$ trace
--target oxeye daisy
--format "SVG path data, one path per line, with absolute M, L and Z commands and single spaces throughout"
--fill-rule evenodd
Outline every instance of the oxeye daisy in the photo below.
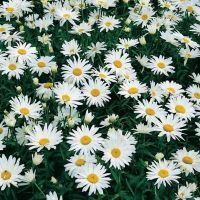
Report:
M 118 49 L 122 49 L 126 50 L 130 48 L 130 47 L 134 47 L 135 46 L 139 43 L 138 40 L 139 39 L 131 39 L 127 38 L 129 39 L 123 38 L 125 39 L 119 38 L 120 44 L 118 44 L 116 45 Z
M 125 69 L 123 74 L 119 74 L 117 77 L 119 83 L 126 81 L 129 82 L 137 80 L 137 76 L 136 71 L 132 68 L 127 68 L 129 69 Z
M 10 187 L 11 185 L 15 185 L 13 186 L 18 187 L 18 182 L 22 181 L 20 180 L 22 176 L 20 174 L 24 168 L 24 164 L 20 165 L 20 158 L 17 159 L 11 155 L 10 155 L 8 159 L 6 157 L 3 153 L 0 158 L 0 184 L 1 190 L 3 190 L 7 187 L 11 188 Z
M 75 34 L 81 35 L 85 33 L 88 37 L 89 36 L 92 35 L 89 33 L 93 30 L 92 29 L 91 25 L 83 21 L 83 22 L 78 25 L 74 24 L 71 31 L 69 31 L 70 33 Z
M 187 151 L 185 147 L 182 149 L 180 149 L 175 152 L 177 153 L 172 153 L 173 157 L 171 158 L 175 161 L 173 162 L 177 162 L 177 165 L 185 167 L 185 174 L 187 177 L 189 173 L 193 173 L 194 175 L 194 170 L 200 172 L 200 155 L 198 150 L 197 152 L 193 150 Z
M 48 196 L 47 194 L 46 196 L 46 200 L 63 200 L 63 198 L 61 195 L 60 198 L 58 196 L 56 192 L 55 191 L 53 192 L 49 192 Z
M 198 103 L 199 105 L 200 101 L 200 87 L 197 85 L 192 84 L 194 85 L 190 86 L 186 89 L 187 94 L 189 95 L 190 99 Z
M 32 167 L 29 171 L 25 172 L 25 173 L 24 177 L 23 175 L 21 179 L 22 183 L 17 184 L 20 186 L 22 186 L 27 185 L 35 181 L 36 179 L 35 178 L 36 174 L 36 170 L 34 171 L 33 171 Z
M 177 40 L 176 40 L 174 35 L 169 31 L 163 32 L 161 30 L 160 35 L 161 33 L 160 37 L 167 42 L 177 47 L 180 45 Z
M 146 168 L 148 169 L 147 176 L 146 175 L 148 181 L 149 180 L 157 179 L 155 185 L 157 185 L 157 188 L 161 188 L 160 187 L 162 183 L 166 186 L 166 183 L 170 185 L 172 181 L 174 181 L 178 183 L 177 179 L 181 177 L 177 176 L 181 173 L 180 169 L 177 169 L 177 166 L 172 160 L 169 164 L 165 159 L 163 160 L 158 160 L 158 162 L 154 161 L 151 165 Z
M 83 104 L 80 102 L 79 101 L 83 99 L 81 92 L 78 88 L 65 82 L 62 83 L 58 82 L 58 84 L 57 82 L 53 88 L 53 92 L 55 93 L 56 101 L 62 103 L 60 104 L 64 104 L 68 107 L 78 107 L 76 106 Z
M 164 75 L 168 76 L 168 72 L 170 73 L 174 73 L 175 71 L 174 72 L 174 67 L 169 64 L 172 64 L 172 59 L 171 57 L 166 59 L 165 60 L 164 56 L 160 55 L 159 57 L 153 56 L 152 55 L 152 59 L 149 60 L 149 63 L 147 63 L 146 67 L 151 69 L 154 73 L 155 74 L 166 74 Z
M 0 35 L 3 33 L 11 31 L 11 30 L 16 29 L 10 24 L 0 24 Z
M 140 134 L 138 133 L 145 134 L 151 134 L 152 131 L 154 131 L 154 127 L 151 126 L 151 124 L 148 124 L 146 125 L 142 123 L 136 125 L 136 129 L 131 129 L 134 130 L 134 134 Z
M 20 63 L 26 63 L 33 62 L 37 57 L 36 55 L 37 51 L 35 47 L 31 47 L 31 44 L 27 44 L 25 43 L 23 44 L 19 42 L 17 45 L 18 46 L 13 47 L 9 46 L 6 48 L 8 49 L 7 52 L 8 53 L 10 58 L 13 59 L 18 59 L 16 60 Z
M 73 61 L 69 59 L 67 60 L 68 64 L 69 65 L 63 65 L 62 70 L 62 76 L 64 79 L 66 81 L 72 84 L 77 84 L 79 86 L 80 82 L 82 85 L 88 78 L 89 80 L 91 76 L 89 74 L 91 73 L 90 70 L 92 67 L 93 66 L 89 64 L 87 60 L 83 59 L 82 61 L 79 56 L 77 60 L 74 56 L 73 58 Z
M 120 86 L 118 94 L 120 94 L 124 96 L 125 98 L 132 97 L 130 98 L 135 98 L 137 100 L 141 95 L 143 93 L 147 92 L 147 86 L 145 84 L 141 84 L 139 81 L 135 80 L 133 81 L 124 81 L 122 85 Z
M 3 119 L 0 123 L 0 139 L 1 141 L 4 137 L 8 136 L 8 127 L 5 126 L 5 122 Z
M 81 49 L 78 43 L 75 39 L 72 40 L 68 42 L 66 40 L 62 46 L 62 51 L 60 52 L 66 56 L 74 55 L 78 55 L 79 53 L 80 51 L 81 53 Z
M 100 107 L 104 106 L 104 102 L 109 101 L 111 97 L 107 96 L 111 93 L 108 86 L 100 80 L 96 79 L 94 82 L 91 78 L 88 83 L 86 82 L 85 81 L 84 85 L 82 89 L 84 98 L 85 97 L 86 97 L 88 106 L 95 105 L 96 107 L 100 106 Z
M 199 73 L 195 74 L 197 73 L 192 73 L 192 75 L 190 76 L 193 80 L 193 82 L 200 84 L 200 74 Z
M 44 83 L 38 85 L 40 86 L 36 89 L 36 95 L 40 97 L 41 98 L 45 93 L 49 98 L 53 96 L 53 90 L 52 92 L 53 84 L 54 83 L 48 82 Z
M 25 117 L 27 121 L 30 118 L 36 119 L 40 117 L 41 113 L 42 107 L 40 103 L 41 102 L 35 102 L 31 103 L 31 99 L 26 96 L 19 96 L 17 97 L 12 97 L 10 101 L 9 102 L 11 106 L 12 111 L 16 114 L 19 114 L 19 117 Z
M 54 126 L 51 124 L 47 125 L 47 123 L 45 123 L 43 128 L 39 125 L 35 125 L 32 130 L 28 130 L 27 132 L 29 132 L 24 136 L 30 141 L 25 145 L 32 146 L 28 148 L 31 150 L 32 149 L 37 149 L 37 152 L 41 151 L 43 148 L 47 148 L 48 150 L 52 149 L 56 149 L 56 145 L 57 145 L 63 141 L 62 131 L 58 131 L 56 127 L 52 127 Z
M 155 82 L 151 81 L 150 84 L 149 92 L 152 98 L 155 99 L 159 104 L 162 100 L 163 94 L 163 91 L 160 85 L 161 84 L 156 84 Z
M 200 24 L 196 24 L 196 23 L 190 26 L 190 29 L 191 27 L 190 31 L 193 32 L 193 33 L 198 35 L 199 37 L 200 33 Z
M 106 168 L 100 164 L 97 165 L 93 164 L 89 164 L 84 166 L 82 171 L 77 175 L 75 182 L 78 183 L 77 188 L 83 188 L 82 192 L 83 191 L 87 191 L 89 188 L 89 195 L 93 194 L 92 193 L 96 194 L 97 191 L 101 196 L 103 193 L 103 189 L 106 188 L 111 187 L 109 186 L 109 182 L 111 179 L 107 176 L 111 174 L 110 173 L 106 173 Z
M 177 198 L 174 200 L 181 200 L 179 199 L 184 200 L 185 200 L 189 198 L 192 198 L 192 194 L 191 191 L 192 193 L 191 189 L 185 186 L 181 186 L 178 190 L 178 193 L 176 195 Z
M 97 133 L 99 129 L 94 126 L 91 127 L 91 129 L 86 125 L 85 124 L 80 127 L 81 128 L 77 127 L 77 130 L 71 130 L 74 132 L 70 132 L 70 136 L 67 137 L 67 143 L 71 145 L 70 149 L 68 150 L 73 150 L 73 151 L 86 154 L 90 153 L 94 154 L 96 150 L 98 150 L 102 149 L 101 145 L 103 141 L 103 140 L 100 133 Z
M 170 112 L 174 113 L 182 119 L 189 120 L 191 120 L 192 117 L 195 117 L 195 110 L 192 103 L 188 99 L 183 96 L 177 96 L 179 97 L 174 97 L 169 99 L 169 101 L 166 106 L 167 107 L 168 107 Z

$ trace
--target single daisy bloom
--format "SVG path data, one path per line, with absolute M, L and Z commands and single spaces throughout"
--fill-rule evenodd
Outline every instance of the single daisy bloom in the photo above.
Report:
M 17 159 L 11 155 L 10 155 L 8 159 L 6 157 L 3 153 L 0 158 L 0 186 L 2 191 L 7 187 L 11 188 L 10 187 L 11 185 L 15 185 L 13 186 L 18 187 L 18 182 L 21 182 L 21 178 L 22 176 L 20 174 L 24 168 L 24 164 L 20 165 L 20 158 Z
M 193 32 L 193 33 L 198 35 L 199 37 L 200 33 L 200 24 L 196 24 L 196 23 L 190 26 L 190 29 L 191 27 L 190 31 Z
M 178 166 L 183 166 L 185 169 L 185 174 L 187 177 L 189 173 L 193 173 L 194 175 L 194 170 L 198 172 L 200 172 L 200 156 L 199 151 L 195 152 L 194 150 L 187 151 L 185 147 L 182 149 L 180 149 L 175 152 L 177 153 L 172 153 L 173 157 L 171 158 L 175 161 L 173 162 L 177 162 Z
M 14 29 L 16 29 L 10 24 L 0 24 L 0 35 L 3 33 L 9 32 Z
M 2 140 L 7 136 L 8 138 L 8 127 L 5 126 L 5 122 L 3 119 L 0 123 L 0 140 Z
M 148 124 L 146 125 L 142 123 L 136 125 L 136 129 L 131 129 L 135 131 L 134 132 L 133 134 L 151 134 L 152 131 L 154 131 L 154 127 L 151 126 L 151 124 Z
M 9 102 L 11 106 L 11 110 L 16 114 L 19 114 L 19 117 L 25 117 L 27 121 L 30 118 L 36 119 L 40 117 L 41 113 L 42 107 L 40 103 L 41 102 L 35 102 L 31 103 L 31 99 L 26 96 L 19 96 L 17 97 L 12 97 L 10 101 Z
M 102 125 L 102 127 L 105 127 L 110 125 L 116 121 L 119 117 L 118 115 L 112 114 L 113 115 L 108 115 L 104 120 L 100 122 L 100 125 Z
M 91 78 L 88 83 L 86 82 L 85 81 L 84 85 L 82 89 L 84 98 L 85 97 L 86 97 L 88 106 L 95 105 L 96 107 L 100 106 L 100 107 L 104 106 L 104 102 L 109 101 L 111 99 L 108 95 L 111 93 L 109 89 L 109 86 L 104 83 L 100 80 L 96 79 L 94 82 Z
M 154 124 L 155 124 L 154 130 L 160 132 L 158 136 L 161 137 L 164 135 L 166 135 L 167 139 L 167 143 L 168 141 L 169 143 L 171 138 L 175 140 L 176 139 L 180 140 L 179 139 L 179 138 L 184 140 L 184 138 L 182 136 L 184 130 L 187 130 L 183 128 L 186 126 L 186 121 L 180 119 L 177 115 L 170 114 L 166 116 L 160 116 L 159 120 L 154 120 Z
M 99 129 L 100 128 L 97 128 L 93 125 L 90 130 L 88 126 L 84 124 L 80 127 L 81 128 L 77 127 L 77 130 L 71 130 L 74 132 L 69 132 L 70 136 L 67 137 L 67 143 L 71 145 L 70 150 L 69 148 L 70 152 L 72 150 L 83 154 L 84 153 L 85 155 L 89 153 L 90 155 L 90 153 L 94 154 L 96 150 L 100 150 L 102 149 L 101 145 L 103 141 L 103 140 L 100 133 L 97 133 Z
M 133 80 L 135 81 L 124 81 L 122 85 L 120 86 L 118 94 L 122 95 L 126 98 L 130 98 L 128 97 L 135 98 L 137 101 L 137 99 L 142 96 L 141 95 L 142 93 L 146 93 L 147 91 L 147 87 L 146 85 L 141 83 L 137 80 Z
M 88 63 L 88 61 L 84 59 L 83 60 L 78 57 L 77 60 L 74 56 L 73 59 L 73 61 L 69 59 L 67 60 L 68 64 L 69 65 L 63 65 L 62 70 L 62 75 L 63 79 L 71 84 L 80 86 L 80 82 L 82 84 L 87 80 L 91 78 L 90 73 L 91 73 L 90 69 L 92 68 L 92 65 Z
M 192 73 L 192 75 L 190 76 L 193 80 L 193 82 L 200 84 L 200 74 L 199 73 L 195 74 L 197 73 Z
M 143 55 L 144 56 L 140 55 L 136 55 L 138 56 L 135 56 L 136 60 L 140 63 L 141 66 L 146 67 L 147 67 L 147 64 L 149 60 L 147 56 Z
M 79 55 L 79 52 L 81 52 L 81 49 L 78 43 L 75 39 L 72 40 L 68 42 L 66 40 L 62 46 L 61 53 L 65 55 L 65 56 L 78 55 Z
M 151 81 L 150 84 L 150 88 L 148 90 L 151 96 L 151 98 L 155 99 L 159 104 L 162 100 L 164 93 L 163 95 L 163 91 L 160 85 L 161 84 L 156 84 L 155 82 Z
M 177 166 L 172 160 L 169 164 L 165 159 L 163 160 L 158 160 L 158 162 L 154 161 L 151 165 L 146 168 L 148 169 L 147 176 L 146 175 L 148 181 L 149 180 L 157 179 L 155 185 L 157 185 L 158 190 L 163 183 L 166 188 L 166 183 L 170 185 L 172 181 L 174 181 L 178 183 L 177 179 L 181 177 L 177 176 L 181 173 L 180 169 L 177 169 Z
M 153 56 L 152 55 L 152 59 L 150 59 L 146 66 L 147 68 L 151 69 L 154 73 L 155 74 L 163 74 L 167 76 L 169 75 L 168 72 L 170 73 L 174 73 L 175 72 L 174 69 L 176 68 L 171 65 L 172 63 L 172 59 L 171 57 L 166 59 L 165 60 L 164 56 L 160 55 L 159 57 Z
M 172 32 L 168 31 L 164 32 L 160 31 L 160 37 L 167 42 L 177 47 L 180 45 L 178 41 L 176 40 L 174 34 L 173 36 Z
M 65 170 L 66 171 L 68 171 L 69 176 L 72 178 L 77 177 L 78 174 L 82 172 L 84 166 L 90 164 L 96 164 L 97 160 L 96 161 L 95 155 L 85 154 L 80 154 L 72 156 L 71 156 L 69 160 L 68 161 L 69 163 L 65 165 L 64 164 Z
M 25 175 L 21 177 L 21 183 L 17 184 L 20 186 L 28 185 L 35 181 L 36 179 L 35 178 L 36 174 L 36 170 L 34 171 L 33 171 L 32 167 L 29 171 L 25 172 Z
M 145 117 L 147 122 L 152 122 L 157 118 L 159 118 L 164 115 L 165 116 L 166 114 L 165 110 L 159 105 L 155 102 L 153 98 L 151 99 L 149 100 L 151 101 L 149 101 L 145 99 L 143 99 L 143 102 L 140 102 L 138 99 L 138 104 L 140 105 L 136 105 L 135 108 L 134 113 L 139 114 L 135 117 L 137 118 L 142 117 L 144 118 Z
M 21 145 L 24 145 L 28 143 L 28 141 L 26 137 L 25 136 L 27 133 L 28 128 L 31 128 L 25 124 L 20 128 L 20 127 L 15 128 L 16 134 L 17 143 Z
M 58 196 L 56 192 L 55 191 L 53 192 L 48 192 L 50 193 L 46 195 L 46 200 L 63 200 L 63 198 L 61 195 L 60 198 Z
M 46 94 L 48 97 L 49 98 L 53 97 L 53 93 L 52 89 L 53 87 L 53 83 L 49 82 L 44 83 L 38 85 L 40 86 L 36 89 L 36 95 L 40 98 L 44 95 Z
M 83 21 L 83 22 L 78 25 L 74 24 L 69 32 L 73 34 L 83 35 L 81 34 L 85 33 L 87 36 L 91 36 L 90 32 L 93 30 L 90 24 Z
M 103 144 L 103 148 L 102 150 L 104 154 L 102 158 L 106 163 L 110 161 L 110 165 L 109 167 L 113 166 L 115 168 L 119 169 L 119 170 L 126 165 L 130 165 L 129 164 L 131 161 L 132 154 L 135 152 L 135 148 L 133 148 L 131 147 L 135 145 L 131 145 L 128 141 L 124 140 L 122 140 L 119 138 L 115 139 L 116 140 L 111 139 L 105 140 Z
M 89 124 L 94 118 L 95 117 L 92 113 L 87 110 L 86 111 L 84 121 L 85 124 Z
M 56 145 L 57 145 L 63 141 L 62 131 L 58 131 L 56 127 L 52 127 L 54 126 L 52 124 L 49 124 L 48 126 L 46 122 L 43 128 L 39 125 L 35 125 L 31 131 L 26 131 L 28 132 L 25 136 L 29 141 L 30 142 L 25 145 L 31 146 L 28 150 L 37 149 L 37 152 L 41 151 L 44 147 L 48 149 L 48 150 L 52 149 L 56 149 Z
M 64 104 L 68 107 L 78 107 L 76 106 L 83 104 L 80 102 L 83 98 L 81 92 L 78 88 L 72 85 L 70 85 L 66 82 L 60 83 L 59 81 L 58 84 L 57 82 L 53 88 L 53 92 L 55 93 L 56 101 L 62 103 L 60 104 Z
M 43 32 L 41 31 L 44 30 L 48 31 L 50 25 L 53 25 L 53 18 L 52 18 L 49 16 L 45 16 L 41 19 L 39 19 L 35 20 L 34 25 L 35 23 L 35 26 L 39 28 L 39 32 Z
M 176 199 L 174 200 L 181 200 L 179 199 L 184 200 L 185 200 L 189 198 L 192 198 L 192 194 L 191 191 L 192 193 L 191 189 L 185 186 L 181 186 L 180 188 L 179 186 L 178 193 L 176 195 Z
M 37 51 L 35 47 L 31 47 L 31 44 L 27 44 L 25 43 L 23 44 L 19 42 L 17 45 L 18 46 L 13 47 L 9 46 L 6 48 L 8 49 L 7 52 L 8 53 L 10 58 L 13 59 L 17 59 L 19 63 L 27 63 L 32 62 L 37 58 L 36 53 L 37 55 Z
M 126 83 L 126 81 L 129 82 L 137 80 L 137 76 L 136 71 L 132 68 L 127 68 L 129 69 L 125 69 L 123 74 L 119 74 L 117 77 L 119 83 L 121 83 L 125 81 Z
M 195 117 L 195 110 L 193 106 L 193 103 L 190 102 L 189 99 L 188 99 L 183 96 L 177 96 L 179 97 L 174 97 L 170 98 L 168 103 L 167 103 L 166 107 L 168 107 L 170 112 L 174 113 L 182 119 L 189 120 L 191 120 L 192 117 Z
M 188 87 L 186 90 L 186 92 L 189 96 L 192 101 L 194 101 L 199 104 L 200 102 L 200 87 L 197 85 L 193 84 L 193 85 Z
M 119 23 L 120 25 L 120 21 L 113 16 L 104 16 L 100 17 L 100 18 L 98 22 L 98 26 L 100 30 L 101 33 L 104 29 L 106 32 L 114 30 L 114 28 L 118 28 L 120 27 Z
M 51 18 L 55 17 L 55 13 L 57 8 L 62 8 L 62 6 L 61 2 L 57 1 L 58 2 L 52 2 L 50 3 L 49 1 L 47 5 L 43 5 L 44 7 L 44 11 L 43 9 L 44 13 L 44 16 L 47 17 L 51 17 Z
M 116 0 L 99 0 L 101 1 L 97 0 L 94 0 L 90 2 L 94 5 L 94 6 L 98 8 L 101 7 L 107 9 L 110 7 L 115 7 L 116 5 Z
M 120 38 L 119 39 L 120 43 L 118 44 L 116 44 L 116 45 L 118 49 L 122 49 L 126 50 L 130 48 L 130 47 L 134 47 L 139 43 L 138 40 L 139 39 L 133 39 L 127 38 L 129 39 L 123 38 L 124 39 Z

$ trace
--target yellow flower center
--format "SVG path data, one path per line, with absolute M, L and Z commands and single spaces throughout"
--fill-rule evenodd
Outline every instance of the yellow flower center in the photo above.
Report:
M 11 64 L 7 67 L 11 70 L 12 70 L 12 71 L 17 69 L 17 66 L 15 64 Z
M 45 67 L 46 67 L 46 63 L 44 62 L 39 62 L 37 63 L 38 67 L 42 68 Z
M 163 129 L 167 132 L 172 132 L 174 130 L 173 126 L 169 124 L 165 124 L 163 127 Z
M 75 53 L 75 51 L 76 50 L 72 49 L 70 51 L 71 54 Z
M 191 41 L 185 37 L 182 38 L 182 39 L 185 43 L 189 43 Z
M 175 17 L 173 14 L 168 14 L 168 17 L 173 20 Z
M 138 88 L 132 87 L 128 89 L 128 93 L 130 94 L 134 94 L 138 92 L 139 91 Z
M 67 102 L 70 101 L 70 96 L 69 96 L 65 94 L 66 95 L 62 95 L 62 99 Z
M 83 33 L 85 30 L 86 29 L 82 28 L 78 30 L 79 33 Z
M 188 12 L 192 12 L 194 10 L 192 6 L 188 6 L 187 9 Z
M 91 183 L 97 183 L 99 179 L 97 175 L 93 173 L 92 173 L 87 176 L 87 180 Z
M 148 108 L 144 111 L 149 115 L 154 115 L 155 113 L 155 112 L 152 108 Z
M 184 114 L 186 111 L 185 107 L 181 105 L 177 105 L 175 108 L 176 112 Z
M 0 27 L 0 32 L 2 32 L 6 30 L 4 27 Z
M 107 76 L 104 74 L 100 73 L 99 76 L 101 78 L 106 79 Z
M 3 132 L 3 130 L 0 126 L 0 134 L 4 133 Z
M 122 62 L 120 60 L 116 60 L 112 63 L 116 66 L 114 67 L 121 68 L 122 66 Z
M 94 47 L 92 50 L 92 52 L 95 52 L 97 49 L 97 47 Z
M 108 27 L 112 26 L 112 23 L 111 22 L 107 22 L 104 24 Z
M 161 62 L 157 63 L 157 66 L 162 69 L 164 69 L 166 67 L 165 63 Z
M 124 46 L 126 49 L 130 47 L 131 46 L 127 43 L 128 44 L 124 44 Z
M 171 6 L 169 3 L 165 3 L 164 6 L 168 8 L 172 7 Z
M 74 68 L 73 70 L 73 74 L 76 76 L 80 76 L 82 74 L 82 70 L 79 68 Z
M 99 96 L 100 95 L 100 91 L 97 89 L 92 89 L 91 91 L 91 95 L 95 97 Z
M 52 83 L 48 82 L 44 84 L 44 88 L 50 88 L 54 85 Z
M 172 93 L 175 94 L 176 90 L 174 88 L 168 87 L 167 90 Z
M 96 17 L 94 18 L 99 19 L 100 16 L 98 14 L 94 16 Z
M 124 75 L 126 79 L 130 79 L 130 76 L 128 75 Z
M 192 54 L 188 53 L 186 53 L 186 57 L 189 58 L 193 57 L 192 56 Z
M 53 7 L 50 11 L 50 13 L 54 13 L 55 11 L 55 9 Z
M 14 12 L 15 9 L 12 7 L 7 7 L 6 10 L 8 12 Z
M 1 173 L 1 178 L 5 180 L 7 180 L 11 178 L 11 173 L 8 171 L 6 170 Z
M 25 115 L 29 114 L 30 110 L 29 112 L 29 109 L 25 108 L 21 108 L 20 111 L 21 113 Z
M 18 53 L 22 55 L 25 55 L 27 53 L 25 49 L 18 49 Z
M 113 148 L 111 151 L 111 155 L 115 158 L 116 158 L 120 157 L 121 153 L 120 149 L 116 148 Z
M 148 19 L 148 15 L 145 14 L 141 16 L 142 20 L 147 20 Z
M 160 177 L 165 178 L 169 176 L 169 172 L 167 170 L 163 169 L 162 169 L 160 170 L 159 170 L 158 174 Z
M 86 145 L 87 145 L 91 142 L 91 138 L 88 136 L 83 136 L 80 140 L 81 144 Z
M 133 10 L 134 13 L 138 13 L 139 9 L 138 7 L 135 7 Z
M 80 158 L 81 159 L 79 159 L 74 163 L 78 166 L 81 166 L 85 164 L 86 161 L 85 160 Z
M 186 157 L 183 157 L 182 161 L 187 164 L 192 164 L 193 163 L 193 159 L 189 156 L 184 156 Z
M 39 140 L 39 144 L 43 146 L 44 146 L 50 142 L 48 138 L 43 138 Z
M 155 98 L 156 94 L 153 90 L 151 93 Z
M 196 92 L 194 94 L 195 98 L 200 99 L 200 93 Z
M 72 16 L 69 14 L 63 14 L 63 17 L 66 18 L 70 18 Z

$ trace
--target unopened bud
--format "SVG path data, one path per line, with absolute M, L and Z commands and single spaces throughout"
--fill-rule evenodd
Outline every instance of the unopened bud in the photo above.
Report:
M 143 36 L 139 38 L 139 41 L 141 45 L 146 45 L 146 41 L 144 36 Z
M 126 32 L 130 32 L 132 30 L 128 27 L 125 27 L 124 30 Z
M 16 89 L 17 92 L 20 93 L 22 92 L 22 90 L 21 86 L 17 86 Z
M 37 86 L 39 85 L 39 81 L 38 78 L 33 78 L 33 83 L 36 87 Z
M 22 25 L 21 24 L 19 28 L 21 33 L 22 32 L 24 31 L 24 26 Z

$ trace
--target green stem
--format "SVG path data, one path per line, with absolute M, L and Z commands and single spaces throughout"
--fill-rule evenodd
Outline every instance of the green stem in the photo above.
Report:
M 46 197 L 46 195 L 45 195 L 35 181 L 35 185 L 44 197 Z

